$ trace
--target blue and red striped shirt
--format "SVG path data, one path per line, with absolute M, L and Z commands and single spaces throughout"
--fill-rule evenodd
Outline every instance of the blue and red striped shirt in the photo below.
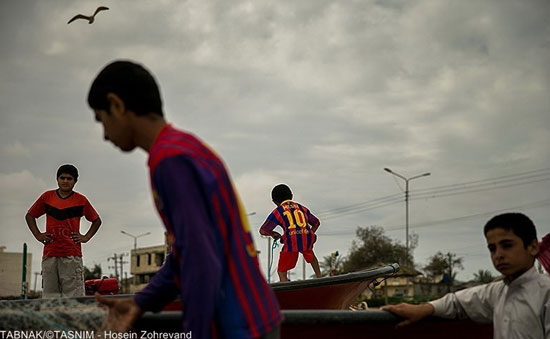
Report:
M 192 332 L 194 338 L 220 337 L 225 338 L 255 338 L 263 335 L 278 326 L 282 320 L 277 300 L 261 273 L 256 251 L 244 211 L 224 165 L 218 156 L 196 137 L 167 125 L 159 134 L 149 152 L 150 177 L 155 203 L 167 230 L 172 250 L 166 262 L 144 289 L 135 296 L 136 303 L 145 310 L 159 311 L 179 293 L 183 307 L 183 330 Z
M 281 238 L 283 245 L 282 252 L 299 252 L 312 249 L 317 237 L 315 233 L 320 224 L 319 219 L 312 214 L 306 207 L 290 200 L 286 200 L 274 209 L 260 228 L 260 233 L 264 235 L 270 235 L 277 226 L 281 226 L 284 231 Z

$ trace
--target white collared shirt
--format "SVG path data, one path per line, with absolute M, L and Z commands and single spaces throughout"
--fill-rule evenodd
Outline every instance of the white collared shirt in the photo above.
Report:
M 526 339 L 530 338 L 543 339 L 550 339 L 550 277 L 538 273 L 534 266 L 509 284 L 504 280 L 474 287 L 448 294 L 441 298 L 431 302 L 434 308 L 434 316 L 445 318 L 469 318 L 477 322 L 489 323 L 493 321 L 494 339 Z

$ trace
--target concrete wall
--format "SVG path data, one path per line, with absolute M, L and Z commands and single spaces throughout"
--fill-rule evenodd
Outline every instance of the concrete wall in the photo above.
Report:
M 23 258 L 23 253 L 8 252 L 4 252 L 4 248 L 0 246 L 0 297 L 15 296 L 21 295 L 22 268 Z M 27 252 L 27 275 L 26 279 L 27 283 L 27 292 L 32 288 L 33 275 L 32 277 L 32 254 Z

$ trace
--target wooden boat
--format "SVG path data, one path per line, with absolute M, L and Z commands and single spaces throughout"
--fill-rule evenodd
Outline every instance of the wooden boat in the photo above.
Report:
M 366 288 L 375 281 L 383 279 L 392 275 L 399 271 L 399 264 L 391 264 L 383 267 L 340 275 L 307 280 L 286 282 L 272 283 L 271 286 L 274 291 L 282 310 L 301 309 L 309 309 L 340 310 L 347 309 Z
M 395 263 L 387 266 L 339 275 L 314 279 L 285 282 L 272 283 L 270 284 L 275 294 L 281 309 L 285 310 L 298 309 L 305 309 L 344 310 L 351 306 L 356 299 L 369 285 L 378 280 L 381 280 L 394 274 L 399 271 L 399 265 Z M 181 310 L 181 301 L 175 300 L 163 309 L 165 311 L 177 311 Z

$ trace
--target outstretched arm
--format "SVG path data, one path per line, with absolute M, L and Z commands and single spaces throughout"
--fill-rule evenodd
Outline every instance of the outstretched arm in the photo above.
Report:
M 396 305 L 389 305 L 381 307 L 381 309 L 387 311 L 391 312 L 404 319 L 404 320 L 396 325 L 397 329 L 408 325 L 430 316 L 434 313 L 434 307 L 429 303 L 417 305 L 403 303 Z
M 405 320 L 397 325 L 397 327 L 405 326 L 422 319 L 431 315 L 449 319 L 465 319 L 469 318 L 478 322 L 491 322 L 493 315 L 493 305 L 495 305 L 501 290 L 502 285 L 497 283 L 490 283 L 492 284 L 481 285 L 447 294 L 443 297 L 425 304 L 417 305 L 403 304 L 392 306 L 385 306 L 381 308 L 404 318 Z

